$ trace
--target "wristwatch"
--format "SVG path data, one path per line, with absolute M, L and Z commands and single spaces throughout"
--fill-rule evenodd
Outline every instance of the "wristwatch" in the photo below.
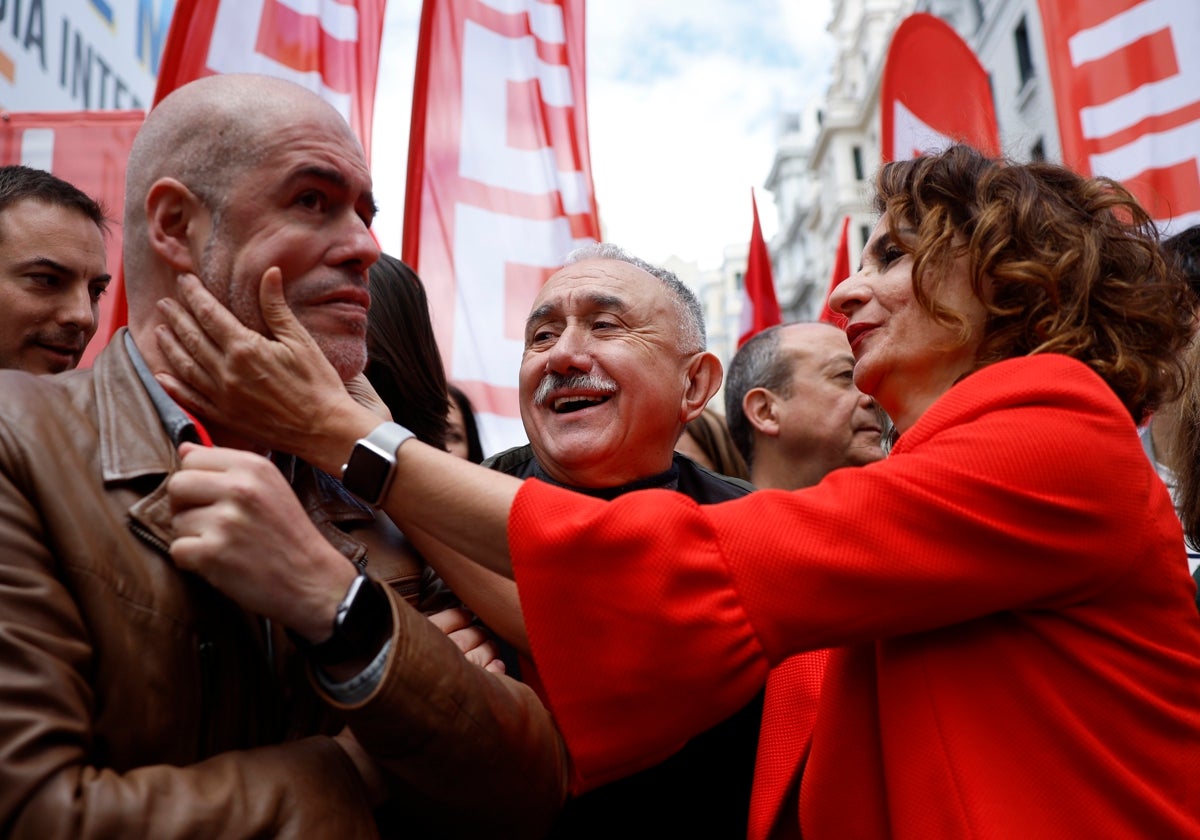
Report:
M 336 611 L 331 636 L 326 640 L 315 644 L 289 631 L 292 641 L 316 664 L 325 666 L 369 658 L 377 653 L 391 633 L 391 605 L 380 583 L 361 572 L 352 582 Z
M 357 441 L 342 471 L 342 483 L 350 492 L 372 506 L 378 506 L 386 494 L 395 473 L 396 453 L 401 444 L 415 436 L 410 430 L 394 422 L 383 422 L 368 435 Z

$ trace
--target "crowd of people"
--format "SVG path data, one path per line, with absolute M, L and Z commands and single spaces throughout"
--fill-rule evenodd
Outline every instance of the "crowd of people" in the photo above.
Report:
M 109 282 L 104 209 L 69 184 L 35 168 L 0 167 L 0 174 L 0 661 L 0 832 L 7 837 L 411 837 L 1200 838 L 1200 435 L 1200 227 L 1166 239 L 1123 185 L 1055 165 L 992 159 L 965 145 L 882 166 L 874 179 L 876 224 L 858 266 L 829 299 L 847 327 L 793 322 L 759 332 L 724 366 L 708 348 L 702 306 L 677 276 L 606 242 L 573 250 L 539 291 L 526 320 L 518 393 L 527 445 L 487 454 L 470 398 L 445 376 L 421 277 L 376 245 L 371 174 L 343 117 L 313 94 L 280 79 L 227 73 L 182 86 L 150 111 L 129 155 L 122 237 L 128 320 L 86 370 L 73 370 L 97 326 L 97 301 Z M 711 405 L 724 380 L 724 412 Z

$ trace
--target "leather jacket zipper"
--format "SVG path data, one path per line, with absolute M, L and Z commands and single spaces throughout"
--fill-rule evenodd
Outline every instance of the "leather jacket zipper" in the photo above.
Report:
M 215 642 L 197 627 L 195 648 L 197 665 L 199 672 L 199 710 L 200 723 L 197 741 L 197 746 L 203 756 L 211 755 L 214 751 L 213 736 L 213 724 L 209 712 L 213 705 L 208 701 L 216 696 Z M 131 531 L 135 536 L 161 553 L 165 561 L 173 564 L 169 554 L 169 544 L 139 523 L 131 519 L 128 524 Z
M 139 523 L 131 519 L 128 524 L 130 529 L 138 538 L 147 543 L 159 551 L 169 560 L 169 544 L 150 531 Z

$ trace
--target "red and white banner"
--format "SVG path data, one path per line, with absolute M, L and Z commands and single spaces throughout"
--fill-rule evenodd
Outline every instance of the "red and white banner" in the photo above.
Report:
M 476 407 L 486 450 L 490 453 L 527 440 L 520 420 L 516 381 L 523 350 L 524 323 L 535 295 L 571 249 L 600 237 L 589 153 L 585 88 L 584 0 L 425 0 L 422 12 L 413 98 L 402 258 L 419 273 L 427 289 L 434 326 L 449 378 L 466 392 Z
M 0 165 L 20 164 L 48 171 L 69 182 L 101 203 L 111 223 L 106 243 L 107 269 L 114 278 L 120 277 L 121 255 L 121 221 L 123 213 L 126 162 L 134 137 L 144 118 L 142 110 L 24 113 L 6 113 L 0 124 Z M 127 320 L 123 298 L 115 281 L 100 302 L 100 321 L 96 335 L 82 357 L 81 366 L 89 366 L 112 332 Z
M 1187 0 L 1039 0 L 1065 163 L 1081 172 L 1112 177 L 1132 190 L 1167 234 L 1200 222 L 1200 2 Z
M 851 218 L 847 215 L 843 219 L 841 227 L 838 246 L 831 274 L 829 288 L 819 320 L 829 323 L 844 329 L 847 324 L 847 316 L 834 312 L 829 305 L 829 299 L 834 289 L 851 274 L 851 262 L 848 237 Z
M 372 120 L 385 0 L 178 0 L 164 50 L 154 99 L 157 103 L 172 90 L 196 78 L 223 73 L 247 72 L 264 74 L 296 82 L 330 102 L 347 119 L 361 141 L 369 163 Z
M 761 230 L 755 197 L 752 188 L 751 193 L 752 200 L 753 222 L 743 286 L 743 295 L 738 344 L 739 348 L 754 335 L 767 328 L 781 323 L 782 319 L 776 295 L 769 251 Z
M 955 142 L 965 142 L 989 154 L 1000 154 L 999 133 L 988 75 L 971 49 L 947 23 L 932 14 L 916 13 L 904 18 L 893 35 L 885 62 L 881 84 L 881 149 L 883 161 L 910 159 L 923 153 L 941 150 Z

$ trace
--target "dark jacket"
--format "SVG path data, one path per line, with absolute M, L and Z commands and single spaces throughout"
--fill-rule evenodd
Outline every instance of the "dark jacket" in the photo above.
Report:
M 408 806 L 442 818 L 449 834 L 484 825 L 491 835 L 535 836 L 558 808 L 565 790 L 564 752 L 548 714 L 529 688 L 469 664 L 434 626 L 392 591 L 395 628 L 384 679 L 371 696 L 351 709 L 324 697 L 282 630 L 241 609 L 199 578 L 176 570 L 165 550 L 173 538 L 164 481 L 179 465 L 176 451 L 118 333 L 90 370 L 47 377 L 0 371 L 0 836 L 37 838 L 146 837 L 372 837 L 378 832 L 354 765 L 330 736 L 349 723 L 359 740 L 397 780 Z M 371 515 L 330 477 L 297 462 L 292 485 L 321 533 L 350 560 L 363 562 L 364 546 L 347 530 L 371 524 Z
M 745 838 L 748 825 L 750 799 L 763 703 L 762 692 L 733 716 L 688 741 L 678 752 L 659 764 L 569 799 L 550 836 L 564 840 L 582 840 L 586 838 L 659 838 L 672 837 Z M 674 489 L 700 503 L 712 504 L 744 496 L 755 488 L 741 479 L 717 474 L 677 452 L 670 470 L 617 488 L 569 488 L 591 496 L 612 499 L 637 489 L 656 488 Z M 534 477 L 556 485 L 537 462 L 530 445 L 504 451 L 484 461 L 485 466 L 523 478 Z M 532 684 L 541 686 L 530 662 L 519 663 Z

